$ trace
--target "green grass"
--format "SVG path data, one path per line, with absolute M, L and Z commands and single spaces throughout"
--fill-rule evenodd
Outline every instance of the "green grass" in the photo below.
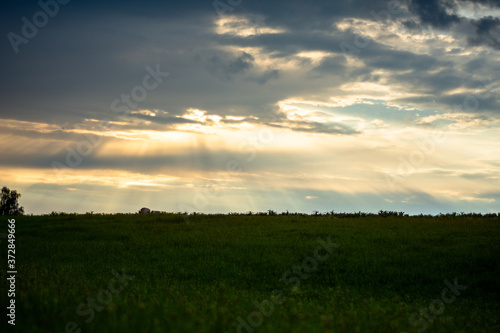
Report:
M 5 307 L 7 303 L 6 283 L 2 284 L 2 323 L 9 332 L 64 332 L 67 322 L 75 322 L 83 332 L 237 332 L 238 317 L 246 318 L 258 308 L 252 302 L 270 300 L 273 290 L 280 289 L 285 300 L 283 304 L 275 304 L 273 311 L 253 332 L 419 332 L 500 332 L 500 218 L 371 216 L 356 218 L 341 218 L 334 216 L 254 216 L 204 215 L 190 216 L 190 224 L 185 224 L 184 216 L 172 214 L 146 215 L 88 215 L 16 217 L 16 259 L 17 263 L 16 326 L 6 325 Z M 78 316 L 76 308 L 89 297 L 95 298 L 113 279 L 112 269 L 121 272 L 122 268 L 134 278 L 100 311 L 90 323 L 84 322 L 90 315 Z M 452 282 L 455 278 L 467 288 L 424 326 L 423 321 L 413 326 L 408 322 L 411 315 L 440 297 L 446 279 Z M 319 244 L 317 238 L 329 238 L 340 245 L 305 278 L 288 284 L 284 273 L 313 255 Z M 1 242 L 2 266 L 6 267 L 6 239 Z M 1 233 L 6 233 L 7 217 L 4 222 Z M 3 269 L 0 277 L 6 282 L 6 274 Z M 293 287 L 300 280 L 298 289 Z

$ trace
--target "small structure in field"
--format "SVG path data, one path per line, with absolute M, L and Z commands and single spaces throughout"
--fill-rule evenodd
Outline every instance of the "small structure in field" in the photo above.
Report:
M 162 212 L 160 211 L 155 210 L 151 210 L 148 208 L 144 207 L 139 210 L 139 214 L 147 214 L 149 213 L 154 214 L 158 214 Z

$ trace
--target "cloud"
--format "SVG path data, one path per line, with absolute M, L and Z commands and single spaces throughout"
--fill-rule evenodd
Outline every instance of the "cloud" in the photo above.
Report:
M 475 29 L 475 36 L 471 36 L 467 39 L 471 45 L 486 45 L 498 50 L 500 49 L 500 19 L 497 17 L 488 16 L 490 17 L 485 17 L 479 20 L 474 20 L 471 22 Z
M 311 133 L 326 134 L 348 135 L 357 134 L 361 133 L 352 128 L 343 124 L 328 124 L 313 122 L 298 121 L 294 122 L 287 122 L 283 124 L 273 124 L 274 127 L 289 128 L 294 131 Z
M 254 60 L 253 56 L 243 51 L 240 55 L 235 58 L 231 59 L 221 59 L 221 57 L 217 55 L 214 55 L 207 60 L 208 70 L 211 72 L 218 75 L 223 75 L 227 78 L 229 78 L 233 75 L 245 72 L 253 67 Z
M 462 37 L 467 41 L 470 46 L 486 46 L 495 49 L 500 49 L 500 39 L 499 18 L 487 14 L 495 8 L 500 8 L 498 1 L 492 0 L 431 0 L 409 0 L 408 9 L 418 17 L 418 23 L 411 19 L 401 21 L 405 26 L 411 29 L 421 29 L 422 27 L 429 26 L 440 29 L 446 29 L 458 37 Z M 475 18 L 480 11 L 483 17 Z M 472 12 L 476 12 L 476 15 L 469 16 Z
M 460 17 L 455 14 L 449 13 L 456 9 L 456 3 L 452 0 L 410 0 L 409 5 L 409 10 L 413 13 L 417 14 L 422 24 L 427 25 L 427 24 L 438 28 L 446 28 L 455 23 L 460 22 Z
M 416 121 L 417 124 L 426 126 L 432 124 L 439 122 L 440 120 L 444 121 L 444 122 L 449 129 L 459 129 L 476 128 L 485 129 L 493 127 L 500 128 L 497 124 L 500 124 L 500 120 L 496 119 L 492 119 L 486 116 L 482 115 L 475 115 L 464 113 L 450 113 L 446 114 L 442 114 L 431 116 L 424 117 L 420 118 Z
M 158 124 L 172 125 L 176 124 L 180 124 L 199 123 L 195 121 L 190 119 L 186 119 L 185 117 L 178 117 L 158 116 L 154 116 L 143 114 L 135 114 L 131 113 L 130 117 L 136 118 L 144 120 Z

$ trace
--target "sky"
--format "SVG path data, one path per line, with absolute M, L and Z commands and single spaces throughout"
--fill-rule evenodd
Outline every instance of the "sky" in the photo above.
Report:
M 218 213 L 258 211 L 323 212 L 374 212 L 385 210 L 430 214 L 453 212 L 500 212 L 500 0 L 443 0 L 263 1 L 259 0 L 127 1 L 46 0 L 5 2 L 0 13 L 1 40 L 0 47 L 0 184 L 21 192 L 20 203 L 28 214 L 45 214 L 53 211 L 76 212 L 137 212 L 142 206 L 161 211 Z

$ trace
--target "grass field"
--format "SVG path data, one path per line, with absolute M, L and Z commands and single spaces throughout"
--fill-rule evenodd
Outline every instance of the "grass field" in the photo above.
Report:
M 500 332 L 500 217 L 446 216 L 436 217 L 378 216 L 356 217 L 281 215 L 272 216 L 212 215 L 189 216 L 189 224 L 183 215 L 171 214 L 143 215 L 88 215 L 16 216 L 16 326 L 7 325 L 5 310 L 7 303 L 6 282 L 2 286 L 2 326 L 10 332 L 221 332 Z M 7 265 L 7 240 L 2 238 L 2 267 Z M 3 218 L 1 233 L 6 233 L 7 217 Z M 6 281 L 6 271 L 2 268 L 1 279 Z

